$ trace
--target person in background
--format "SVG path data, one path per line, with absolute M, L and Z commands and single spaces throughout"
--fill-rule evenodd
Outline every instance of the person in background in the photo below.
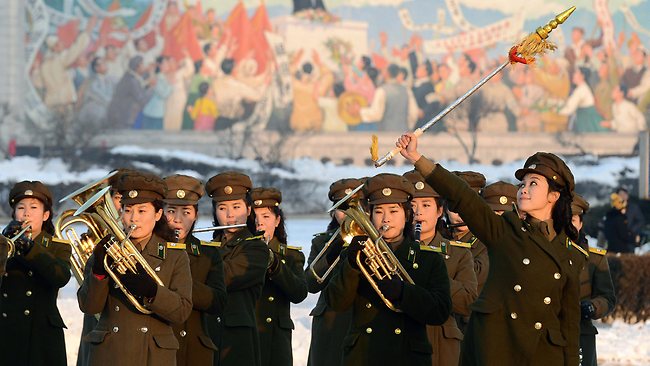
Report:
M 613 100 L 611 116 L 612 114 L 612 119 L 608 121 L 602 121 L 601 124 L 604 127 L 609 128 L 619 133 L 632 133 L 637 134 L 648 129 L 645 118 L 637 106 L 625 97 L 626 91 L 626 86 L 614 86 L 611 95 L 611 100 Z
M 582 357 L 580 365 L 585 366 L 597 366 L 597 357 L 595 336 L 599 333 L 591 320 L 601 319 L 612 311 L 616 304 L 616 298 L 605 250 L 597 248 L 589 247 L 589 255 L 588 262 L 581 271 L 580 282 L 581 315 L 580 330 L 580 345 Z M 572 205 L 572 222 L 580 234 L 581 246 L 588 246 L 586 236 L 583 230 L 583 218 L 589 207 L 588 202 L 578 194 L 574 194 Z
M 215 127 L 215 121 L 218 115 L 217 107 L 212 98 L 211 93 L 210 84 L 207 82 L 202 82 L 199 86 L 199 98 L 195 101 L 193 106 L 188 106 L 188 111 L 194 123 L 194 130 L 203 131 L 212 131 Z
M 633 253 L 636 245 L 636 235 L 632 232 L 627 214 L 627 198 L 616 192 L 610 195 L 610 203 L 611 207 L 606 213 L 603 219 L 602 226 L 604 235 L 607 242 L 607 247 L 610 252 L 615 253 Z

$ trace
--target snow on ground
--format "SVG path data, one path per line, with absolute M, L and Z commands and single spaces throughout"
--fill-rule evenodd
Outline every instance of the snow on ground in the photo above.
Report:
M 650 338 L 650 323 L 630 325 L 620 321 L 616 321 L 611 324 L 598 323 L 599 334 L 597 338 L 599 365 L 604 366 L 633 366 L 650 365 L 650 346 L 647 342 Z M 58 304 L 68 328 L 65 332 L 68 358 L 68 365 L 75 365 L 82 322 L 82 315 L 78 308 L 75 294 L 78 285 L 72 280 L 60 293 Z M 295 325 L 293 336 L 294 366 L 306 366 L 311 335 L 310 331 L 311 321 L 309 313 L 316 303 L 317 295 L 310 294 L 305 301 L 292 307 L 292 315 Z M 308 257 L 312 235 L 324 230 L 328 222 L 326 218 L 312 218 L 290 217 L 287 222 L 288 226 L 288 236 L 292 245 L 301 246 Z M 209 220 L 200 220 L 198 227 L 209 226 Z
M 23 156 L 0 161 L 0 169 L 3 173 L 0 178 L 0 182 L 14 182 L 26 179 L 42 181 L 47 184 L 70 183 L 75 182 L 86 183 L 103 177 L 114 167 L 98 166 L 83 172 L 74 172 L 60 159 L 56 158 L 45 161 L 35 158 Z M 385 166 L 380 168 L 355 166 L 342 166 L 305 158 L 287 161 L 289 169 L 273 168 L 269 173 L 288 179 L 319 181 L 327 185 L 334 181 L 342 178 L 371 176 L 381 172 L 396 173 L 400 174 L 413 168 L 408 164 L 401 166 Z M 139 156 L 145 161 L 147 156 L 154 156 L 166 159 L 177 159 L 191 163 L 202 163 L 216 168 L 241 169 L 257 173 L 263 170 L 257 161 L 219 158 L 187 151 L 172 151 L 161 149 L 147 149 L 131 146 L 122 146 L 111 149 L 112 153 L 133 156 L 137 167 L 155 172 L 160 168 L 145 162 L 137 161 Z M 639 169 L 639 157 L 614 157 L 598 158 L 590 156 L 567 159 L 568 163 L 578 182 L 591 181 L 616 187 L 619 172 L 624 169 L 629 170 L 629 176 L 637 176 Z M 514 181 L 514 171 L 522 167 L 524 161 L 514 161 L 497 166 L 478 164 L 465 164 L 452 161 L 441 163 L 450 170 L 473 170 L 483 173 L 489 182 L 499 180 Z M 176 172 L 197 176 L 196 172 L 185 170 Z

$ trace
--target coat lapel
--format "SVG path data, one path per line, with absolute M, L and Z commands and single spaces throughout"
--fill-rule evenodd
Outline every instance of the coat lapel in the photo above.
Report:
M 160 266 L 164 258 L 163 256 L 160 256 L 160 246 L 163 245 L 163 253 L 166 253 L 166 241 L 154 234 L 150 239 L 144 249 L 143 254 L 142 252 L 144 258 L 154 271 L 159 272 L 160 270 Z
M 562 245 L 558 243 L 565 241 L 566 235 L 563 233 L 558 233 L 554 239 L 550 242 L 541 234 L 537 228 L 533 228 L 530 224 L 524 222 L 522 228 L 526 229 L 528 235 L 536 245 L 549 255 L 560 267 L 562 267 L 567 256 L 566 250 L 563 250 Z

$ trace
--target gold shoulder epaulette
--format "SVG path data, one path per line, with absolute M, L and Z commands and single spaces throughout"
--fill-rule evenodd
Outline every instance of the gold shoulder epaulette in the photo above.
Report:
M 606 255 L 607 251 L 608 250 L 600 248 L 594 247 L 589 247 L 589 252 L 592 253 L 600 255 Z
M 569 239 L 567 239 L 567 247 L 571 247 L 578 250 L 580 252 L 586 257 L 589 257 L 589 253 L 584 249 L 576 243 Z
M 301 251 L 302 249 L 302 247 L 295 246 L 291 246 L 287 245 L 286 248 L 292 250 Z
M 252 236 L 245 239 L 246 241 L 255 240 L 263 240 L 263 235 L 258 235 L 256 236 Z
M 220 248 L 222 243 L 221 242 L 203 241 L 202 239 L 201 244 L 201 246 L 216 247 Z
M 70 241 L 66 239 L 61 239 L 56 237 L 52 237 L 51 240 L 53 242 L 65 244 L 70 244 Z
M 451 241 L 449 242 L 451 246 L 466 248 L 467 248 L 471 249 L 473 244 L 474 243 L 469 242 L 455 241 Z
M 434 247 L 427 245 L 420 245 L 420 250 L 432 252 L 436 252 L 440 253 L 441 252 L 441 248 L 439 247 Z
M 185 243 L 167 242 L 165 246 L 169 249 L 186 249 L 186 245 Z

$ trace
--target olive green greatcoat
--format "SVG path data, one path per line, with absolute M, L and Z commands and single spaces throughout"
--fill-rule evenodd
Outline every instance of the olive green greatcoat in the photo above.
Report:
M 469 249 L 457 245 L 445 239 L 438 232 L 435 237 L 425 244 L 439 249 L 444 241 L 447 248 L 447 254 L 441 254 L 445 261 L 450 284 L 450 291 L 452 303 L 452 315 L 440 326 L 427 325 L 427 335 L 433 349 L 432 364 L 438 366 L 457 365 L 460 357 L 460 347 L 463 335 L 456 321 L 456 316 L 469 316 L 470 312 L 469 306 L 478 298 L 476 276 L 474 272 L 474 261 Z
M 67 242 L 52 238 L 51 234 L 41 233 L 34 240 L 34 245 L 26 256 L 14 256 L 7 261 L 4 280 L 0 289 L 1 294 L 0 301 L 0 364 L 11 365 L 67 365 L 63 328 L 65 325 L 57 307 L 58 290 L 67 284 L 71 276 L 69 259 L 71 254 L 71 247 Z
M 161 238 L 154 234 L 147 243 L 141 254 L 162 281 L 164 286 L 158 285 L 155 298 L 145 306 L 154 313 L 149 315 L 139 312 L 128 300 L 120 289 L 115 287 L 112 279 L 108 276 L 102 279 L 92 273 L 95 257 L 91 256 L 86 264 L 83 283 L 77 293 L 80 309 L 87 314 L 101 314 L 97 326 L 84 337 L 83 341 L 90 343 L 88 361 L 90 365 L 121 365 L 146 366 L 176 365 L 176 354 L 180 344 L 173 333 L 172 324 L 183 323 L 192 311 L 191 277 L 188 257 L 184 250 L 168 248 L 167 243 Z
M 566 247 L 567 236 L 559 232 L 551 242 L 538 228 L 519 218 L 515 212 L 507 212 L 500 216 L 496 215 L 485 202 L 458 177 L 423 157 L 415 164 L 417 169 L 431 186 L 449 202 L 450 210 L 459 213 L 470 229 L 488 248 L 490 264 L 488 279 L 477 301 L 471 306 L 472 312 L 461 350 L 461 365 L 577 365 L 579 361 L 579 271 L 574 268 L 571 254 Z
M 443 258 L 429 247 L 421 246 L 413 240 L 407 238 L 397 246 L 394 254 L 416 284 L 403 283 L 402 298 L 394 304 L 403 312 L 394 312 L 387 307 L 372 288 L 359 269 L 353 268 L 347 259 L 333 276 L 325 290 L 327 303 L 335 310 L 342 311 L 352 307 L 352 323 L 344 341 L 344 364 L 352 366 L 367 365 L 431 365 L 432 349 L 427 337 L 426 325 L 441 325 L 449 318 L 451 310 L 450 285 Z
M 474 270 L 477 280 L 477 291 L 479 295 L 482 290 L 488 277 L 489 269 L 489 259 L 487 247 L 477 238 L 470 232 L 468 232 L 458 241 L 471 244 L 470 251 L 472 255 L 474 264 Z
M 296 304 L 301 302 L 307 297 L 307 288 L 303 268 L 305 261 L 304 254 L 300 252 L 300 248 L 290 247 L 274 238 L 269 242 L 268 246 L 280 260 L 277 269 L 272 273 L 267 272 L 265 283 L 256 307 L 257 324 L 260 342 L 262 366 L 293 366 L 291 337 L 294 326 L 290 312 L 290 303 Z
M 184 323 L 173 326 L 175 336 L 179 341 L 180 346 L 176 358 L 178 366 L 204 365 L 208 366 L 213 364 L 214 355 L 218 350 L 209 335 L 207 323 L 207 314 L 221 315 L 225 307 L 227 296 L 224 280 L 223 262 L 217 248 L 212 246 L 210 242 L 202 242 L 191 234 L 185 241 L 192 278 L 192 297 L 193 309 L 189 317 Z
M 583 269 L 581 273 L 580 300 L 591 300 L 595 309 L 593 319 L 599 319 L 605 316 L 614 309 L 616 302 L 616 298 L 614 289 L 606 256 L 604 250 L 592 249 L 589 254 L 589 259 L 587 264 Z M 582 350 L 582 366 L 595 366 L 597 363 L 595 337 L 598 332 L 591 319 L 581 319 L 580 327 L 581 335 L 580 345 Z
M 255 312 L 256 303 L 261 294 L 269 258 L 269 252 L 265 243 L 261 240 L 261 236 L 253 236 L 247 228 L 243 228 L 227 241 L 221 241 L 219 250 L 223 260 L 224 272 L 224 279 L 228 296 L 227 303 L 222 316 L 209 315 L 208 320 L 209 333 L 211 337 L 219 349 L 219 360 L 215 359 L 214 365 L 229 366 L 260 366 L 261 359 Z
M 323 283 L 318 283 L 309 267 L 326 243 L 334 233 L 335 229 L 324 233 L 316 234 L 312 240 L 310 252 L 305 275 L 309 292 L 314 293 L 320 292 L 316 305 L 310 313 L 312 317 L 311 338 L 308 362 L 308 366 L 337 366 L 342 365 L 343 355 L 343 340 L 348 331 L 352 317 L 351 309 L 341 312 L 337 312 L 327 305 L 325 298 L 325 293 L 321 291 L 326 287 L 336 269 L 330 275 Z M 325 258 L 320 258 L 315 269 L 320 276 L 326 271 L 327 264 Z M 340 260 L 337 266 L 341 266 L 344 260 Z M 340 243 L 341 237 L 337 236 L 336 240 Z

